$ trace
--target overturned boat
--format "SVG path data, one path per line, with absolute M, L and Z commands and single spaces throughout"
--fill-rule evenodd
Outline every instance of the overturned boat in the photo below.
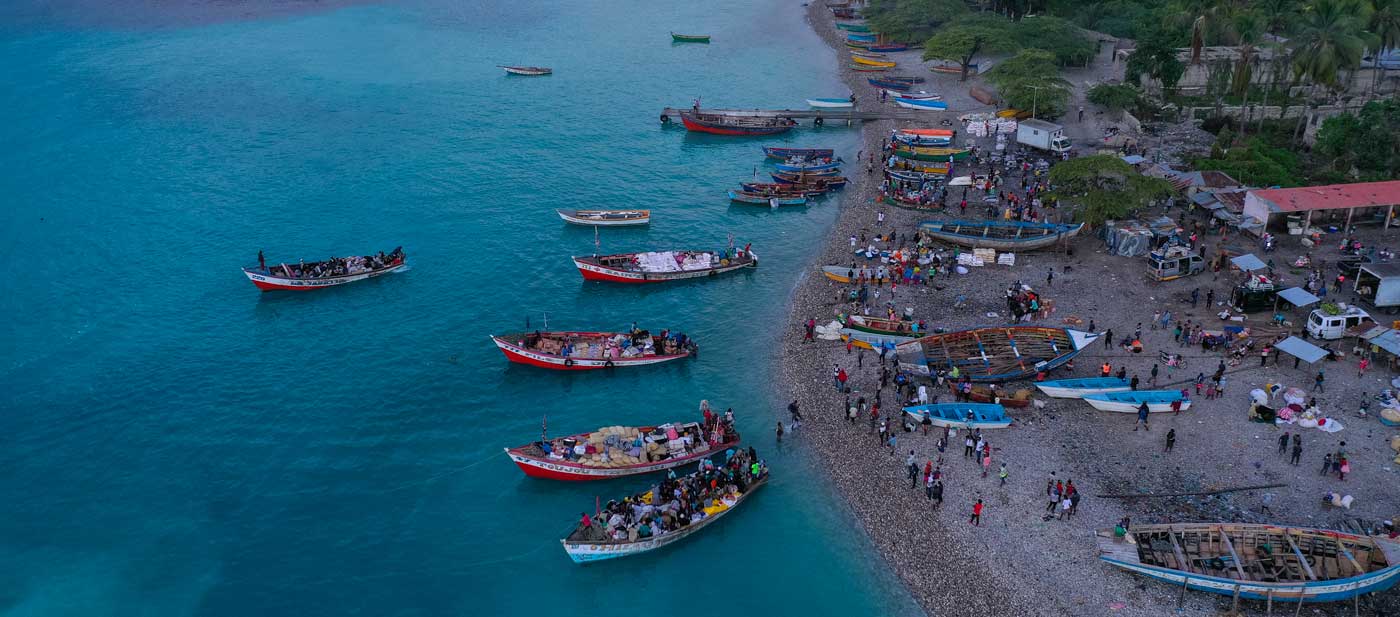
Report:
M 927 376 L 941 369 L 950 373 L 957 367 L 960 379 L 965 374 L 972 382 L 992 383 L 1027 378 L 1062 365 L 1075 357 L 1101 335 L 1066 328 L 1024 325 L 979 328 L 926 336 L 898 346 L 896 350 L 902 369 Z

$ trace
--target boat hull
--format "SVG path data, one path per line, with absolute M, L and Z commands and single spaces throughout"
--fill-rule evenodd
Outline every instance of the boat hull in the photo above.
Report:
M 399 264 L 374 271 L 336 277 L 302 279 L 272 276 L 268 273 L 259 271 L 252 268 L 244 269 L 245 276 L 261 291 L 307 291 L 344 285 L 369 279 L 400 270 L 406 267 L 406 263 Z
M 682 113 L 682 123 L 688 131 L 730 136 L 753 136 L 770 135 L 784 133 L 792 129 L 795 123 L 769 126 L 741 126 L 707 122 L 694 117 L 689 114 Z
M 734 505 L 711 516 L 698 523 L 693 523 L 683 529 L 642 541 L 621 544 L 603 543 L 592 544 L 583 542 L 571 542 L 567 538 L 561 540 L 562 547 L 574 563 L 588 563 L 636 555 L 659 549 L 683 540 L 688 537 L 717 522 L 736 510 L 767 482 L 766 477 L 748 486 L 748 491 L 740 496 Z
M 572 260 L 585 280 L 630 284 L 648 284 L 709 277 L 746 268 L 757 267 L 757 259 L 748 261 L 701 270 L 674 272 L 633 272 L 586 262 L 575 256 Z
M 1106 557 L 1100 557 L 1106 562 L 1128 571 L 1139 573 L 1157 580 L 1169 583 L 1178 588 L 1185 582 L 1187 589 L 1209 592 L 1233 597 L 1238 583 L 1240 597 L 1251 600 L 1298 601 L 1314 603 L 1344 601 L 1358 595 L 1383 591 L 1393 587 L 1400 573 L 1400 566 L 1393 566 L 1375 575 L 1318 583 L 1267 584 L 1240 582 L 1233 579 L 1195 574 L 1188 575 L 1180 571 L 1160 567 L 1125 562 Z
M 847 99 L 806 99 L 806 103 L 811 107 L 820 108 L 850 108 L 854 107 L 854 103 Z
M 910 109 L 928 111 L 946 111 L 948 107 L 945 102 L 941 101 L 925 99 L 908 99 L 900 97 L 893 100 L 900 107 Z
M 1131 389 L 1128 383 L 1124 380 L 1113 378 L 1104 378 L 1100 384 L 1097 377 L 1092 379 L 1076 380 L 1046 381 L 1035 384 L 1038 389 L 1046 395 L 1055 398 L 1082 398 L 1088 395 L 1104 393 L 1129 391 Z M 1088 385 L 1097 383 L 1100 385 Z
M 610 359 L 602 358 L 585 358 L 567 357 L 542 353 L 516 345 L 500 337 L 492 336 L 492 340 L 510 362 L 554 370 L 567 371 L 583 371 L 617 367 L 618 368 L 658 364 L 682 359 L 690 357 L 690 353 Z
M 633 216 L 617 218 L 590 218 L 586 213 L 591 211 L 578 211 L 556 210 L 561 219 L 571 224 L 593 226 L 620 226 L 645 225 L 649 223 L 649 211 L 644 210 L 636 211 L 625 211 L 631 213 L 637 213 L 637 216 Z
M 834 149 L 810 148 L 793 148 L 771 147 L 764 147 L 763 150 L 766 156 L 770 158 L 785 160 L 795 157 L 814 158 L 830 158 L 834 156 Z
M 727 450 L 738 445 L 739 441 L 731 441 L 714 448 L 687 456 L 658 462 L 611 468 L 588 467 L 574 463 L 530 456 L 522 453 L 521 448 L 505 448 L 506 455 L 529 477 L 560 481 L 578 482 L 606 480 L 658 472 L 692 463 Z
M 674 42 L 699 43 L 710 43 L 711 39 L 711 35 L 690 35 L 671 33 L 672 38 Z
M 1062 240 L 1072 238 L 1083 229 L 1084 224 L 1068 225 L 1043 225 L 1020 223 L 1013 224 L 1034 231 L 1033 235 L 1012 238 L 996 237 L 988 234 L 988 228 L 1000 223 L 947 221 L 929 221 L 920 224 L 920 228 L 924 233 L 941 240 L 974 248 L 992 248 L 1004 251 L 1023 251 L 1049 247 Z
M 1098 410 L 1120 413 L 1137 413 L 1142 401 L 1104 399 L 1104 394 L 1092 394 L 1081 397 L 1088 404 Z M 1173 411 L 1171 407 L 1173 401 L 1164 400 L 1162 401 L 1147 401 L 1149 413 L 1163 413 Z M 1181 397 L 1181 411 L 1187 411 L 1191 405 L 1191 400 Z
M 998 429 L 1010 427 L 1012 419 L 1006 415 L 1002 405 L 979 403 L 951 403 L 913 406 L 904 408 L 904 413 L 911 419 L 921 424 L 926 416 L 933 426 L 963 429 Z M 952 414 L 930 413 L 930 410 L 949 409 L 953 410 Z M 966 410 L 975 410 L 975 418 L 970 421 L 966 419 Z M 947 416 L 957 416 L 957 420 Z
M 1013 326 L 990 327 L 929 335 L 902 346 L 897 350 L 901 368 L 916 374 L 929 375 L 934 368 L 951 370 L 955 366 L 959 368 L 961 375 L 976 383 L 997 383 L 1031 377 L 1041 371 L 1050 371 L 1070 361 L 1100 335 L 1064 328 L 1019 325 Z

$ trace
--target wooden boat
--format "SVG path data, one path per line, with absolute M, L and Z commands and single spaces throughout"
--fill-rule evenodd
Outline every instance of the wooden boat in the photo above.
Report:
M 849 329 L 871 333 L 914 337 L 918 337 L 917 323 L 913 322 L 895 319 L 896 320 L 858 315 L 851 315 L 846 318 L 845 326 Z
M 883 72 L 889 70 L 888 68 L 882 67 L 854 64 L 848 65 L 851 70 L 858 72 Z
M 856 56 L 874 59 L 888 59 L 888 56 L 885 54 L 868 52 L 864 51 L 850 50 L 851 56 Z
M 585 280 L 593 280 L 633 284 L 656 283 L 712 276 L 758 265 L 758 257 L 746 248 L 729 257 L 724 257 L 708 251 L 660 251 L 572 257 L 573 261 Z
M 885 90 L 887 95 L 892 97 L 909 99 L 914 100 L 941 100 L 943 96 L 923 91 L 917 92 L 903 92 L 887 89 Z M 914 136 L 907 136 L 905 139 L 917 140 L 922 139 L 929 139 L 927 138 L 921 138 Z M 950 137 L 945 139 L 951 140 Z
M 279 290 L 296 291 L 314 290 L 343 285 L 373 278 L 406 268 L 405 256 L 401 248 L 396 248 L 388 254 L 339 258 L 333 264 L 329 261 L 299 262 L 295 264 L 277 264 L 265 269 L 260 267 L 243 268 L 244 275 L 262 292 Z M 312 274 L 319 266 L 326 271 L 342 271 L 345 273 L 320 276 Z
M 945 167 L 942 171 L 932 172 L 885 169 L 884 173 L 887 178 L 902 182 L 921 183 L 932 182 L 941 182 L 947 180 L 947 172 Z
M 892 352 L 896 349 L 898 345 L 912 341 L 916 337 L 871 333 L 844 328 L 839 331 L 842 342 L 849 341 L 853 346 L 878 352 L 882 347 Z
M 876 34 L 853 33 L 846 35 L 846 40 L 850 41 L 872 43 L 876 42 L 877 38 Z
M 845 40 L 845 44 L 848 48 L 857 49 L 868 50 L 872 43 L 868 42 L 860 41 Z
M 1071 238 L 1082 230 L 1083 224 L 1062 224 L 1001 221 L 950 221 L 926 221 L 920 224 L 920 229 L 937 239 L 974 248 L 993 248 L 1005 251 L 1024 251 L 1048 247 L 1063 239 Z
M 672 32 L 670 34 L 674 42 L 701 43 L 709 43 L 711 40 L 711 35 L 702 35 L 680 34 Z
M 513 66 L 497 65 L 501 68 L 504 68 L 507 73 L 511 75 L 528 76 L 540 76 L 552 74 L 552 69 L 545 67 L 521 66 Z
M 775 171 L 770 175 L 778 175 L 798 177 L 813 178 L 821 177 L 830 178 L 838 177 L 841 171 L 839 168 L 828 169 L 797 171 Z
M 682 111 L 681 115 L 684 126 L 688 131 L 735 136 L 770 135 L 786 132 L 796 125 L 795 121 L 789 118 L 739 116 L 699 113 L 692 111 Z
M 896 157 L 898 161 L 897 163 L 900 167 L 891 171 L 912 172 L 916 172 L 930 174 L 940 174 L 945 175 L 949 173 L 950 163 L 945 161 L 939 162 L 921 161 Z
M 898 134 L 903 135 L 922 137 L 945 137 L 951 139 L 954 135 L 954 131 L 946 129 L 899 129 Z
M 851 267 L 847 266 L 832 265 L 821 267 L 822 275 L 833 281 L 843 283 L 850 283 L 859 280 L 869 280 L 875 275 L 875 270 L 868 267 Z
M 818 98 L 814 99 L 806 99 L 806 102 L 809 106 L 819 108 L 852 108 L 856 104 L 849 98 Z
M 577 528 L 561 541 L 564 550 L 575 563 L 586 563 L 641 554 L 668 546 L 689 537 L 714 524 L 746 503 L 757 490 L 766 484 L 768 476 L 766 468 L 757 480 L 747 483 L 744 490 L 730 506 L 715 509 L 713 513 L 680 529 L 661 535 L 635 540 L 616 540 L 599 538 Z
M 771 183 L 745 182 L 741 184 L 742 192 L 771 195 L 816 197 L 825 193 L 828 189 L 820 187 L 787 183 Z
M 1180 390 L 1145 390 L 1129 391 L 1106 392 L 1084 395 L 1082 399 L 1098 410 L 1122 413 L 1136 413 L 1142 403 L 1147 402 L 1149 411 L 1153 413 L 1170 412 L 1172 403 L 1181 400 L 1181 411 L 1189 409 L 1191 402 Z
M 897 81 L 911 84 L 922 83 L 926 80 L 922 77 L 918 76 L 898 75 L 890 75 L 883 78 L 892 81 Z
M 499 336 L 491 335 L 492 340 L 509 361 L 548 369 L 574 371 L 659 364 L 692 356 L 697 349 L 692 341 L 679 348 L 674 343 L 660 336 L 633 337 L 627 333 L 605 332 L 536 332 L 532 333 L 515 333 Z M 641 353 L 630 357 L 623 352 L 611 353 L 625 341 L 632 348 L 649 341 L 655 351 L 650 354 Z M 573 347 L 566 355 L 566 345 Z
M 873 59 L 860 56 L 852 56 L 851 61 L 856 64 L 875 67 L 889 68 L 893 68 L 898 65 L 896 62 Z
M 902 410 L 913 421 L 921 424 L 927 417 L 933 426 L 967 429 L 994 429 L 1007 428 L 1013 422 L 1002 405 L 982 403 L 956 403 L 943 403 L 906 407 Z
M 898 157 L 909 160 L 940 162 L 965 159 L 970 155 L 970 151 L 966 149 L 932 146 L 913 146 L 900 143 L 893 149 L 893 154 Z
M 1100 560 L 1118 567 L 1181 587 L 1251 600 L 1301 602 L 1335 602 L 1390 589 L 1400 575 L 1400 544 L 1383 536 L 1363 536 L 1327 530 L 1238 523 L 1184 523 L 1180 524 L 1134 525 L 1120 539 L 1112 528 L 1096 532 Z
M 911 83 L 887 79 L 885 76 L 878 78 L 867 78 L 867 82 L 874 87 L 897 91 L 904 91 L 913 88 Z
M 948 108 L 947 103 L 942 101 L 925 99 L 916 99 L 900 97 L 892 99 L 898 107 L 910 109 L 930 111 L 946 111 Z
M 834 190 L 842 188 L 848 183 L 848 179 L 842 176 L 835 176 L 787 172 L 775 172 L 769 175 L 779 184 L 784 184 L 824 191 Z
M 837 29 L 844 30 L 850 32 L 858 32 L 856 33 L 870 32 L 870 27 L 866 24 L 847 23 L 837 22 L 835 25 Z
M 1009 408 L 1025 408 L 1031 404 L 1031 391 L 1026 389 L 1019 389 L 1010 394 L 1000 393 L 986 385 L 974 384 L 967 396 L 970 401 L 976 403 L 994 403 Z M 950 392 L 956 393 L 958 384 L 950 382 L 949 387 Z
M 925 203 L 917 199 L 902 195 L 898 195 L 882 194 L 879 201 L 884 204 L 904 209 L 929 212 L 940 211 L 944 208 L 939 201 L 932 201 Z
M 1040 391 L 1048 396 L 1056 398 L 1081 398 L 1087 395 L 1111 392 L 1119 392 L 1131 390 L 1128 380 L 1112 377 L 1095 377 L 1093 378 L 1079 378 L 1043 381 L 1035 384 Z
M 562 210 L 555 210 L 563 220 L 571 224 L 599 226 L 612 226 L 643 225 L 649 222 L 650 210 Z
M 1059 327 L 1017 325 L 980 328 L 926 336 L 899 347 L 898 352 L 902 369 L 926 375 L 940 369 L 950 370 L 955 366 L 974 382 L 985 383 L 1010 381 L 1030 377 L 1042 370 L 1048 371 L 1062 365 L 1075 357 L 1101 335 Z
M 859 16 L 855 9 L 848 7 L 832 7 L 831 10 L 835 18 L 846 19 L 857 19 Z
M 792 159 L 810 160 L 826 158 L 827 159 L 833 158 L 834 154 L 834 149 L 816 148 L 799 148 L 767 147 L 767 146 L 762 148 L 767 157 L 785 160 Z
M 826 172 L 838 172 L 842 161 L 838 159 L 824 162 L 818 161 L 790 161 L 774 165 L 779 171 L 790 172 L 803 172 L 807 173 L 828 171 Z
M 529 477 L 568 481 L 588 481 L 612 479 L 662 471 L 691 463 L 739 445 L 740 435 L 731 428 L 725 432 L 722 443 L 712 444 L 705 438 L 705 432 L 699 423 L 671 423 L 637 428 L 607 427 L 594 431 L 546 441 L 538 441 L 513 448 L 505 448 L 506 455 Z M 587 447 L 591 444 L 601 446 L 603 437 L 622 434 L 619 428 L 641 437 L 649 443 L 665 444 L 650 459 L 633 462 L 631 458 L 604 463 L 589 455 L 578 456 L 573 453 L 576 445 Z M 677 438 L 667 438 L 673 430 Z M 567 450 L 567 456 L 559 453 Z
M 772 207 L 805 205 L 808 201 L 805 194 L 784 194 L 758 193 L 743 191 L 731 191 L 727 192 L 731 201 L 736 203 L 767 206 Z
M 908 45 L 902 44 L 880 44 L 878 45 L 871 45 L 866 48 L 873 52 L 883 53 L 887 52 L 898 52 L 908 50 Z

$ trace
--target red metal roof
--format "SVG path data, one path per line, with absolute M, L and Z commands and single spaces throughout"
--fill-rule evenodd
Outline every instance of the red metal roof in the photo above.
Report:
M 1284 189 L 1266 189 L 1250 191 L 1255 197 L 1264 201 L 1276 212 L 1290 212 L 1361 207 L 1400 205 L 1400 181 L 1379 182 L 1327 185 Z

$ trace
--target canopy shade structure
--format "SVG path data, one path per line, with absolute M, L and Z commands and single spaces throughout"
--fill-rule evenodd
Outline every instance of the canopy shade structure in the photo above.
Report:
M 1267 265 L 1257 257 L 1251 253 L 1231 258 L 1231 262 L 1237 267 L 1244 271 L 1251 271 L 1267 269 Z
M 1363 334 L 1361 338 L 1365 340 L 1370 344 L 1375 346 L 1395 356 L 1400 356 L 1400 331 L 1381 326 L 1377 326 Z
M 1327 352 L 1321 348 L 1295 336 L 1290 337 L 1276 344 L 1275 347 L 1280 351 L 1291 355 L 1311 364 L 1327 356 Z
M 1301 308 L 1319 302 L 1320 298 L 1308 292 L 1300 287 L 1292 287 L 1281 291 L 1277 294 L 1281 299 Z

